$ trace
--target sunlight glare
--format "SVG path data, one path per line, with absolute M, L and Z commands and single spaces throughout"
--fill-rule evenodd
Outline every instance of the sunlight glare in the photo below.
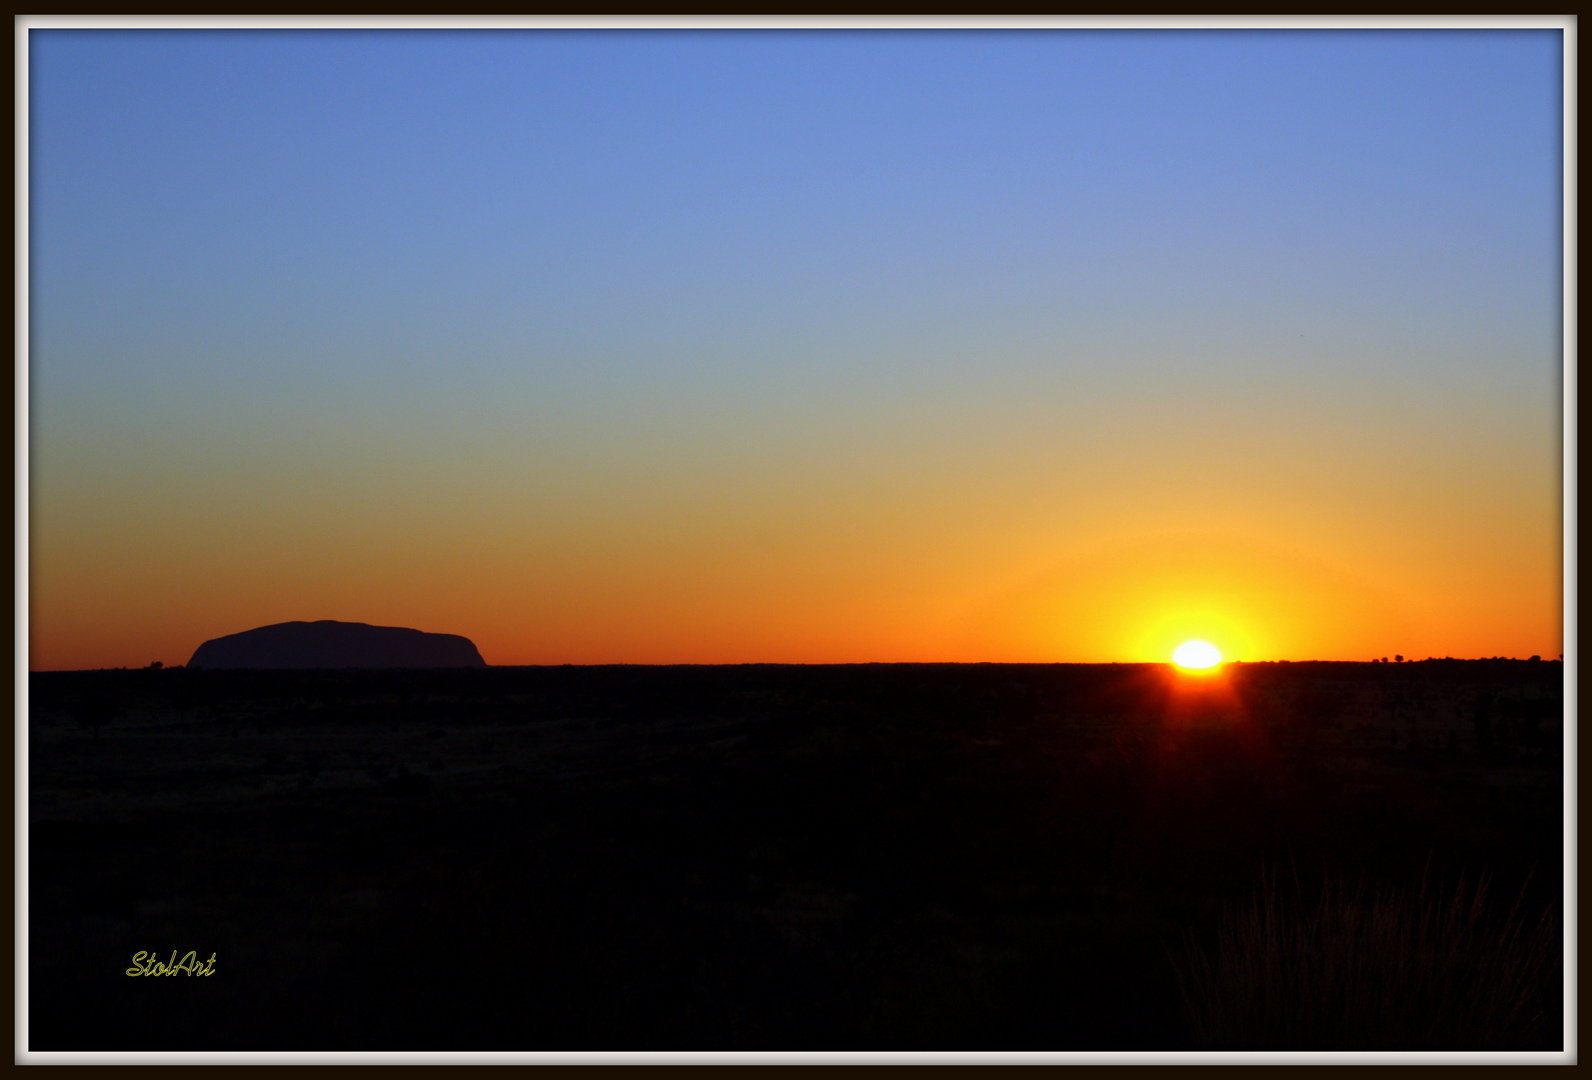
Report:
M 1214 646 L 1204 641 L 1194 640 L 1183 643 L 1174 651 L 1173 660 L 1179 667 L 1201 669 L 1213 667 L 1221 662 L 1221 654 Z

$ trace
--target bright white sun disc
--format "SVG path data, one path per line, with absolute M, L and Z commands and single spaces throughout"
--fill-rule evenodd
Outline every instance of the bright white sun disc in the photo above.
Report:
M 1220 652 L 1212 645 L 1203 641 L 1194 640 L 1184 643 L 1174 651 L 1173 660 L 1179 666 L 1189 668 L 1209 668 L 1221 662 Z

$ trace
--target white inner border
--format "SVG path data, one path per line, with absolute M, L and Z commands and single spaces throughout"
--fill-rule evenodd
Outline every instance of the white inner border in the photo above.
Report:
M 14 16 L 15 100 L 15 1063 L 1577 1063 L 1576 717 L 1577 717 L 1577 17 L 192 17 Z M 1564 988 L 1566 1046 L 1562 1053 L 1068 1052 L 542 1052 L 543 1053 L 41 1052 L 28 1050 L 28 32 L 33 29 L 1563 29 L 1563 277 Z

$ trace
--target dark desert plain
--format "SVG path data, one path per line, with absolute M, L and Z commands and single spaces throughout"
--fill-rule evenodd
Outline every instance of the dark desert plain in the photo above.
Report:
M 19 1063 L 269 1057 L 430 1061 L 481 1051 L 534 1060 L 1107 1060 L 1574 1061 L 1577 674 L 1574 271 L 1575 17 L 1171 24 L 661 26 L 645 21 L 270 26 L 18 16 L 20 241 L 25 267 L 18 681 Z
M 31 675 L 30 1045 L 37 1050 L 803 1050 L 1556 1049 L 1561 1048 L 1562 664 L 1496 659 L 1377 663 L 1246 663 L 1196 675 L 1162 664 L 928 664 L 514 667 L 432 670 L 119 670 Z M 1309 939 L 1275 960 L 1324 966 L 1303 984 L 1271 984 L 1245 950 L 1290 932 Z M 137 949 L 170 959 L 216 957 L 212 976 L 127 977 Z

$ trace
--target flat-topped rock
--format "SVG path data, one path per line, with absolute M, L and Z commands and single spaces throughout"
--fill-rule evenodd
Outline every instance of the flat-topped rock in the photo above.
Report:
M 295 621 L 266 626 L 206 641 L 195 651 L 187 666 L 193 668 L 310 669 L 319 668 L 447 668 L 488 666 L 470 639 L 459 635 L 430 633 L 415 629 L 323 620 L 314 622 Z

